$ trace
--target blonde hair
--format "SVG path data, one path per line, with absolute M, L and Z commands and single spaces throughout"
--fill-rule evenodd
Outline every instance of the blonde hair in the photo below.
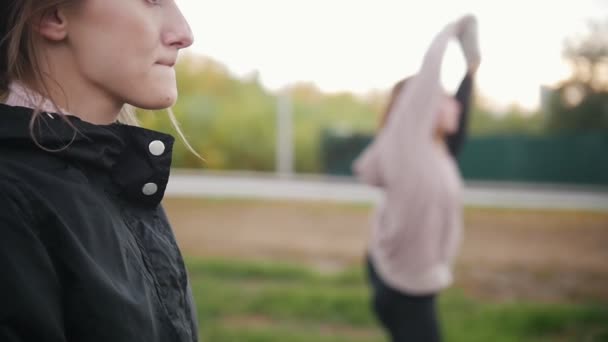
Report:
M 8 95 L 10 83 L 14 81 L 21 81 L 33 90 L 51 101 L 55 108 L 59 108 L 50 96 L 39 64 L 38 53 L 35 42 L 34 21 L 55 7 L 77 2 L 80 0 L 2 0 L 4 3 L 0 9 L 4 14 L 0 15 L 0 101 L 4 101 Z M 135 114 L 134 106 L 124 105 L 119 114 L 117 121 L 125 125 L 139 126 L 139 122 Z M 179 126 L 172 109 L 168 108 L 167 113 L 174 128 L 186 147 L 201 160 L 203 159 L 190 144 Z M 40 108 L 35 108 L 30 125 L 30 132 L 41 111 Z

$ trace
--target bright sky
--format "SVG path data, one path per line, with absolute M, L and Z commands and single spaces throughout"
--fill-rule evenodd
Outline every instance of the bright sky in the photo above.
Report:
M 504 0 L 500 1 L 474 0 L 322 0 L 177 0 L 194 32 L 195 42 L 191 51 L 209 56 L 223 63 L 236 75 L 243 76 L 258 70 L 262 83 L 273 90 L 295 81 L 312 81 L 324 91 L 349 91 L 364 93 L 374 89 L 386 90 L 399 79 L 416 71 L 424 53 L 434 35 L 448 22 L 466 13 L 473 13 L 478 17 L 483 61 L 478 74 L 478 86 L 484 96 L 488 98 L 499 108 L 515 102 L 531 110 L 539 104 L 540 85 L 550 85 L 569 76 L 569 66 L 562 60 L 561 53 L 564 39 L 585 32 L 589 18 L 608 19 L 608 0 L 572 0 L 556 1 Z M 452 43 L 444 65 L 443 81 L 447 89 L 454 89 L 464 73 L 464 63 L 458 46 Z

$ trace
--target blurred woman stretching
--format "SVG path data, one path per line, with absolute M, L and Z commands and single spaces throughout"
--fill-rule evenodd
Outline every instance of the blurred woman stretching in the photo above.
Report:
M 354 171 L 362 181 L 384 189 L 384 196 L 374 213 L 368 259 L 368 270 L 373 292 L 373 308 L 394 342 L 409 341 L 441 341 L 441 336 L 436 314 L 435 301 L 437 294 L 452 283 L 452 264 L 461 241 L 462 225 L 461 193 L 462 183 L 454 157 L 464 139 L 469 100 L 474 75 L 480 62 L 476 19 L 470 15 L 446 26 L 434 39 L 425 55 L 422 66 L 417 74 L 400 82 L 395 86 L 379 132 L 375 139 L 354 163 Z M 447 45 L 452 38 L 459 38 L 468 66 L 468 70 L 455 98 L 445 92 L 440 83 L 441 66 Z

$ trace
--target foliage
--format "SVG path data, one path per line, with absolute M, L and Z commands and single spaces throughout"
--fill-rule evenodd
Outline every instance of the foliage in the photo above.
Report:
M 548 111 L 549 115 L 547 126 L 550 132 L 575 132 L 608 131 L 608 20 L 604 23 L 594 22 L 590 24 L 588 33 L 584 36 L 573 38 L 565 43 L 564 56 L 574 68 L 571 78 L 561 83 L 551 96 Z
M 173 110 L 190 145 L 206 159 L 201 161 L 178 140 L 174 152 L 174 167 L 194 168 L 271 171 L 275 169 L 277 93 L 264 88 L 256 74 L 240 78 L 233 75 L 221 64 L 208 58 L 195 55 L 187 55 L 181 58 L 176 68 L 180 98 Z M 608 26 L 596 24 L 587 36 L 570 40 L 566 44 L 563 55 L 573 63 L 574 71 L 571 79 L 564 82 L 553 92 L 545 111 L 530 113 L 513 106 L 501 114 L 491 112 L 480 96 L 471 113 L 469 132 L 472 136 L 505 135 L 541 135 L 549 133 L 603 131 L 608 129 Z M 321 135 L 327 129 L 347 134 L 356 133 L 373 134 L 377 127 L 378 117 L 386 102 L 387 93 L 375 93 L 363 96 L 346 93 L 325 94 L 311 84 L 299 83 L 280 91 L 289 95 L 293 110 L 295 168 L 297 172 L 313 173 L 321 171 Z M 143 126 L 175 134 L 167 114 L 139 111 Z

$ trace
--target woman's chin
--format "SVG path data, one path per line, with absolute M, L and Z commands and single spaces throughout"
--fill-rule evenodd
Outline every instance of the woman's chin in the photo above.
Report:
M 148 95 L 146 98 L 131 104 L 137 107 L 148 110 L 160 110 L 168 108 L 173 106 L 177 100 L 177 90 L 161 92 L 154 96 Z

